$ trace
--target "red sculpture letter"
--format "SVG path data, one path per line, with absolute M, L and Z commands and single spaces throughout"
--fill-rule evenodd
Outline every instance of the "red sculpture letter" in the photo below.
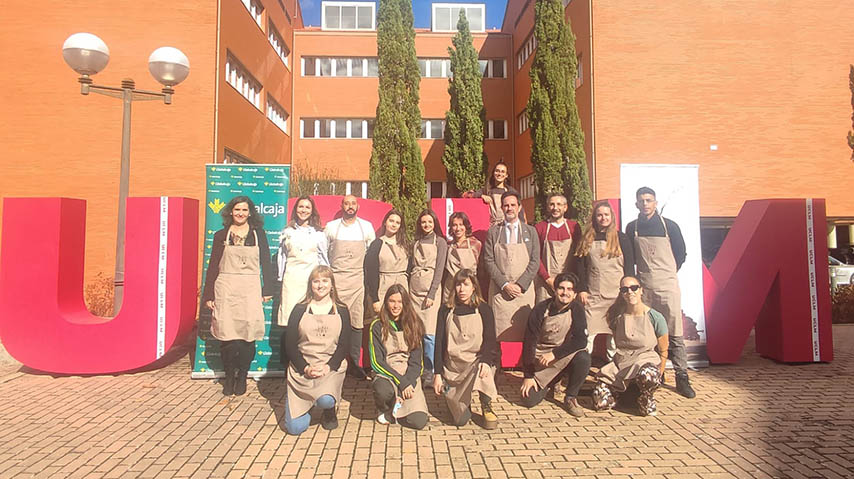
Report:
M 83 200 L 63 198 L 8 198 L 4 200 L 2 239 L 0 246 L 0 337 L 4 346 L 13 357 L 28 367 L 52 373 L 79 374 L 113 373 L 139 368 L 153 363 L 179 340 L 183 340 L 193 328 L 196 310 L 198 253 L 198 202 L 192 198 L 129 198 L 127 204 L 126 265 L 123 303 L 119 314 L 113 319 L 92 316 L 84 305 L 83 290 L 86 204 Z
M 827 249 L 825 203 L 823 199 L 783 199 L 779 200 L 755 200 L 746 202 L 727 236 L 710 269 L 716 288 L 716 296 L 708 322 L 707 352 L 712 363 L 733 363 L 738 361 L 751 329 L 755 326 L 757 351 L 764 356 L 784 362 L 808 362 L 831 361 L 833 357 L 829 281 L 827 266 Z

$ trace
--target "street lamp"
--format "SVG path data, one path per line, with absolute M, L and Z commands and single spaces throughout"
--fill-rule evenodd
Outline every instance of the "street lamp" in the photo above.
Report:
M 120 88 L 93 84 L 91 77 L 105 68 L 109 61 L 109 49 L 101 39 L 91 33 L 76 33 L 67 38 L 63 45 L 62 51 L 65 62 L 80 75 L 81 94 L 86 95 L 92 92 L 123 100 L 123 118 L 119 199 L 115 278 L 114 314 L 118 314 L 122 302 L 124 279 L 124 239 L 126 219 L 126 200 L 128 195 L 130 148 L 131 105 L 134 100 L 145 101 L 162 99 L 165 104 L 170 105 L 174 91 L 172 87 L 183 81 L 189 75 L 189 60 L 180 50 L 170 47 L 162 47 L 155 50 L 149 57 L 149 71 L 154 78 L 165 87 L 159 92 L 136 89 L 133 79 L 123 79 Z

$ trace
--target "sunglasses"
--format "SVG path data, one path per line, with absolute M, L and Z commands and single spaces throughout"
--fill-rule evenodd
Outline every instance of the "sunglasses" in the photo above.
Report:
M 622 294 L 628 293 L 631 289 L 632 292 L 636 292 L 640 289 L 640 285 L 634 284 L 636 285 L 626 286 L 621 286 L 618 291 Z

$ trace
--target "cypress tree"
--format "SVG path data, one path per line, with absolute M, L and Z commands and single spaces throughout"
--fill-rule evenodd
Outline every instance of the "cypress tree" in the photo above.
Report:
M 468 21 L 465 16 L 465 9 L 461 9 L 456 33 L 453 39 L 453 48 L 448 47 L 452 77 L 449 81 L 450 109 L 446 114 L 446 122 L 444 135 L 445 147 L 442 158 L 447 171 L 449 184 L 459 192 L 475 190 L 482 186 L 486 172 L 487 162 L 483 151 L 485 112 L 481 91 L 482 76 L 480 72 L 477 52 L 474 47 Z
M 536 0 L 535 13 L 535 33 L 538 43 L 530 72 L 531 90 L 527 108 L 532 138 L 532 161 L 537 189 L 536 202 L 536 217 L 542 219 L 547 195 L 556 192 L 562 192 L 568 198 L 570 215 L 582 224 L 589 221 L 592 204 L 592 198 L 584 149 L 584 137 L 577 109 L 574 90 L 577 71 L 577 61 L 575 51 L 575 38 L 564 16 L 564 8 L 561 0 Z
M 369 191 L 372 198 L 390 203 L 402 211 L 410 236 L 414 231 L 416 217 L 426 204 L 425 170 L 417 140 L 420 132 L 421 118 L 418 102 L 419 98 L 420 75 L 415 50 L 415 36 L 411 0 L 380 0 L 377 27 L 377 40 L 379 71 L 379 102 L 377 107 L 370 165 L 370 180 Z
M 851 100 L 852 110 L 854 110 L 854 65 L 850 65 L 849 78 L 849 86 L 851 93 Z M 847 138 L 849 147 L 852 149 L 852 153 L 851 160 L 854 161 L 854 112 L 852 112 L 852 130 L 848 134 Z

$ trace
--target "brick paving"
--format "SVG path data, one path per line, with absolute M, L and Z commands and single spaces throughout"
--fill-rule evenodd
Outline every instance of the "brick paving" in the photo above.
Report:
M 190 380 L 187 356 L 162 369 L 120 376 L 58 377 L 34 374 L 5 365 L 0 374 L 0 477 L 83 477 L 87 478 L 164 477 L 286 477 L 309 478 L 385 477 L 538 478 L 542 477 L 773 478 L 854 478 L 854 412 L 848 407 L 854 392 L 854 325 L 834 326 L 835 360 L 832 364 L 781 365 L 747 351 L 738 365 L 706 368 L 691 374 L 698 396 L 693 400 L 683 400 L 671 389 L 658 392 L 659 416 L 643 418 L 626 411 L 592 412 L 581 419 L 571 418 L 553 401 L 529 410 L 518 405 L 520 376 L 508 373 L 498 378 L 500 397 L 494 405 L 500 421 L 499 429 L 488 432 L 473 424 L 460 428 L 445 424 L 450 417 L 443 403 L 428 393 L 432 417 L 426 429 L 418 432 L 376 424 L 368 383 L 347 380 L 339 414 L 340 428 L 327 432 L 315 424 L 299 438 L 285 434 L 282 423 L 284 387 L 281 378 L 251 382 L 246 396 L 228 400 L 221 396 L 219 386 L 208 380 Z M 582 405 L 589 407 L 590 397 L 581 398 Z

